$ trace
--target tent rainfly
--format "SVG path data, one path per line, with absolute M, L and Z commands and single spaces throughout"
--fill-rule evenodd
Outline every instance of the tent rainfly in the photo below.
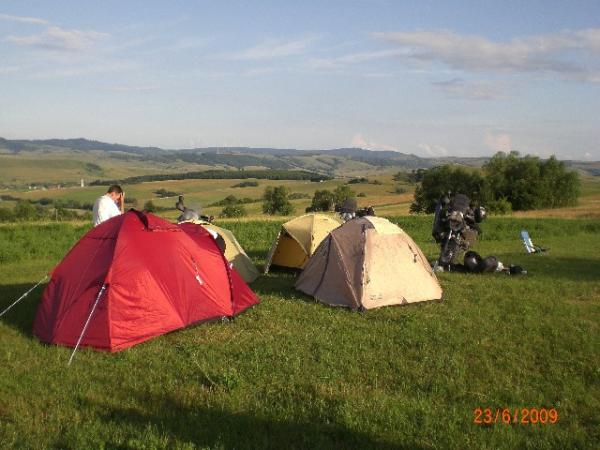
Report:
M 371 309 L 389 305 L 402 304 L 441 299 L 442 289 L 429 263 L 421 250 L 405 231 L 383 218 L 369 216 L 351 220 L 330 233 L 317 249 L 296 282 L 295 288 L 326 304 L 334 306 L 343 306 L 355 309 Z
M 250 283 L 257 279 L 260 273 L 230 230 L 219 227 L 209 222 L 199 220 L 182 222 L 179 224 L 193 224 L 198 225 L 217 234 L 222 237 L 225 243 L 225 257 L 233 266 L 246 283 Z M 184 231 L 191 228 L 184 226 Z
M 37 311 L 33 332 L 44 342 L 68 346 L 80 345 L 113 352 L 119 351 L 162 334 L 204 321 L 234 316 L 259 302 L 256 296 L 237 273 L 230 268 L 214 240 L 207 231 L 199 227 L 193 238 L 177 226 L 154 215 L 131 210 L 96 226 L 80 239 L 53 271 Z
M 340 226 L 342 222 L 337 218 L 322 214 L 307 214 L 302 216 L 295 218 L 283 224 L 279 233 L 276 239 L 272 245 L 267 257 L 267 262 L 265 266 L 265 273 L 268 272 L 271 266 L 275 266 L 288 269 L 303 269 L 310 257 L 318 246 L 327 236 L 330 232 Z

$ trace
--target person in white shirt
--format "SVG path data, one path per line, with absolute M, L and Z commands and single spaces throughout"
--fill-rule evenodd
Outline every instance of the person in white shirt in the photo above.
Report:
M 107 220 L 124 213 L 124 200 L 125 196 L 122 188 L 118 185 L 111 185 L 108 190 L 107 193 L 97 199 L 94 204 L 93 209 L 93 225 L 94 227 Z

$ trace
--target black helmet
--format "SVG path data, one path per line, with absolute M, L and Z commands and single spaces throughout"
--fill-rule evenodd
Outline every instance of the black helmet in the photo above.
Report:
M 340 212 L 343 213 L 356 213 L 357 207 L 357 203 L 356 199 L 352 198 L 347 198 L 342 204 L 340 208 Z
M 184 210 L 183 214 L 180 215 L 177 220 L 179 222 L 190 221 L 199 220 L 199 216 L 198 212 L 192 209 L 188 209 L 187 206 Z
M 496 257 L 494 256 L 489 256 L 485 258 L 484 258 L 482 262 L 482 272 L 488 273 L 493 272 L 495 272 L 498 267 L 498 261 Z
M 469 251 L 465 253 L 464 260 L 464 265 L 468 272 L 478 273 L 482 271 L 482 258 L 477 252 L 473 251 Z

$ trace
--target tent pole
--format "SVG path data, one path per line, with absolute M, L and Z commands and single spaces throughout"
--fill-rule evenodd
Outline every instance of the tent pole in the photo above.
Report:
M 14 306 L 27 296 L 30 293 L 38 286 L 48 278 L 48 275 L 45 275 L 43 279 L 42 279 L 36 284 L 27 291 L 20 297 L 3 311 L 0 314 L 0 318 Z
M 90 313 L 85 323 L 81 333 L 74 349 L 68 362 L 68 366 L 70 366 L 77 350 L 81 342 L 86 331 L 92 316 L 101 297 L 106 288 L 106 284 L 103 284 L 97 296 Z

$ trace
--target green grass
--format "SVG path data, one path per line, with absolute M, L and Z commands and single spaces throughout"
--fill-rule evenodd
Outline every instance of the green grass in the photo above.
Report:
M 600 438 L 600 366 L 598 357 L 600 312 L 600 221 L 586 220 L 493 218 L 483 224 L 484 233 L 477 248 L 483 255 L 494 254 L 503 262 L 521 264 L 529 271 L 526 276 L 441 274 L 444 301 L 369 311 L 363 314 L 324 306 L 293 290 L 294 277 L 276 272 L 259 278 L 252 286 L 263 302 L 231 323 L 205 324 L 165 335 L 114 355 L 82 349 L 70 368 L 66 365 L 71 349 L 40 344 L 30 333 L 40 289 L 0 320 L 0 447 L 8 448 L 385 448 L 596 448 Z M 65 224 L 41 225 L 0 225 L 0 309 L 9 304 L 57 263 L 88 226 Z M 477 407 L 557 408 L 560 419 L 557 425 L 473 425 L 473 409 Z M 281 222 L 225 221 L 257 264 L 261 264 Z M 429 236 L 430 217 L 396 217 L 431 258 L 437 249 Z M 517 231 L 526 227 L 536 242 L 551 249 L 547 254 L 524 255 Z

